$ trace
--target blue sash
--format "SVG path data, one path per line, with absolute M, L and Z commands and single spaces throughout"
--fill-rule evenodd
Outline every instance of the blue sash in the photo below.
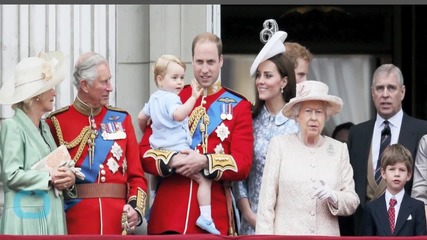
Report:
M 95 140 L 95 150 L 94 155 L 93 164 L 94 165 L 90 166 L 89 155 L 88 153 L 81 166 L 81 170 L 85 177 L 83 181 L 76 178 L 76 184 L 95 183 L 97 179 L 98 173 L 99 175 L 100 164 L 103 164 L 111 148 L 115 141 L 113 140 L 104 140 L 101 135 L 103 135 L 99 127 L 98 129 L 98 134 Z M 124 121 L 126 114 L 125 113 L 108 110 L 103 119 L 101 123 L 120 122 L 112 119 L 119 119 Z M 73 206 L 78 203 L 82 199 L 77 198 L 75 199 L 69 199 L 65 201 L 65 210 Z M 116 117 L 119 116 L 119 118 Z M 101 149 L 101 151 L 98 150 Z
M 211 104 L 207 112 L 209 119 L 210 122 L 208 126 L 208 135 L 210 135 L 216 128 L 218 126 L 221 124 L 222 120 L 220 117 L 222 104 L 227 103 L 231 104 L 233 108 L 242 100 L 242 98 L 231 93 L 227 91 L 224 92 L 224 93 L 219 96 L 217 100 Z M 191 148 L 194 149 L 202 140 L 202 134 L 200 130 L 200 121 L 203 121 L 203 118 L 201 118 L 194 133 L 192 140 Z M 232 99 L 235 101 L 222 101 L 225 100 L 230 100 L 228 99 Z

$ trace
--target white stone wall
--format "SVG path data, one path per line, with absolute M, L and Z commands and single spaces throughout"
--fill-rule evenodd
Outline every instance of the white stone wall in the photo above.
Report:
M 0 5 L 0 22 L 2 45 L 0 60 L 0 69 L 1 83 L 8 81 L 13 81 L 15 65 L 22 59 L 31 56 L 35 56 L 41 51 L 61 50 L 65 54 L 69 70 L 69 74 L 65 80 L 57 87 L 56 108 L 64 106 L 68 104 L 74 99 L 75 93 L 75 89 L 72 83 L 72 71 L 75 60 L 82 53 L 88 51 L 95 51 L 101 53 L 109 60 L 113 74 L 114 75 L 116 69 L 116 5 Z M 10 117 L 13 113 L 9 106 L 1 106 L 0 118 Z M 111 104 L 115 105 L 116 99 L 113 95 L 110 100 Z M 113 75 L 112 83 L 114 87 L 115 79 Z

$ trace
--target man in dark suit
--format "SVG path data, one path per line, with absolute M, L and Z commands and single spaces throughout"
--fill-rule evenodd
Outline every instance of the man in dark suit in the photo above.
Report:
M 386 148 L 381 158 L 381 176 L 385 181 L 387 186 L 385 193 L 378 198 L 366 204 L 363 226 L 363 235 L 368 236 L 418 236 L 427 234 L 426 225 L 426 220 L 424 208 L 424 202 L 412 198 L 404 189 L 405 184 L 411 179 L 413 165 L 413 161 L 410 151 L 400 144 L 394 144 Z
M 410 116 L 403 112 L 401 103 L 405 96 L 405 87 L 400 69 L 392 64 L 384 64 L 377 68 L 373 75 L 373 80 L 371 88 L 371 92 L 374 104 L 377 112 L 376 117 L 368 121 L 355 125 L 350 129 L 348 145 L 349 149 L 350 160 L 354 173 L 355 187 L 360 199 L 360 204 L 358 209 L 352 218 L 341 219 L 342 224 L 346 226 L 341 235 L 361 235 L 361 226 L 366 202 L 377 198 L 384 193 L 386 186 L 384 180 L 375 177 L 375 173 L 379 166 L 377 162 L 379 158 L 382 133 L 385 128 L 389 128 L 390 144 L 399 143 L 406 147 L 411 153 L 415 157 L 420 138 L 427 132 L 427 122 Z M 405 186 L 406 192 L 410 193 L 412 185 L 412 179 Z M 355 229 L 350 229 L 352 224 Z

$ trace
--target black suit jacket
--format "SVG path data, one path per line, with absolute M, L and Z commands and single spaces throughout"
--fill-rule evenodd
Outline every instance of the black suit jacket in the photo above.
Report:
M 350 162 L 353 168 L 354 173 L 355 189 L 360 199 L 360 204 L 352 219 L 346 218 L 346 220 L 341 219 L 340 225 L 348 229 L 341 235 L 361 235 L 361 225 L 363 218 L 363 210 L 365 206 L 366 200 L 367 170 L 368 160 L 370 152 L 374 125 L 376 119 L 371 119 L 371 120 L 355 125 L 350 129 L 348 143 Z M 414 160 L 415 158 L 419 142 L 422 136 L 427 133 L 427 121 L 414 118 L 404 113 L 403 114 L 402 122 L 398 142 L 407 148 L 411 153 Z M 410 194 L 412 185 L 412 178 L 405 186 L 405 191 Z M 352 230 L 350 226 L 352 224 L 355 226 Z
M 394 233 L 392 235 L 391 231 L 385 198 L 385 194 L 381 195 L 379 198 L 367 203 L 366 206 L 363 227 L 363 235 L 368 236 L 418 236 L 427 234 L 424 204 L 423 202 L 410 197 L 409 195 L 405 193 L 397 217 Z

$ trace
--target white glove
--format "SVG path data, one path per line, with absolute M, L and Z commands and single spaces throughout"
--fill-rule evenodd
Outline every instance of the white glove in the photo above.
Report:
M 84 180 L 85 176 L 81 171 L 81 168 L 73 167 L 75 166 L 75 162 L 74 161 L 70 159 L 71 160 L 62 161 L 60 166 L 58 167 L 62 167 L 64 166 L 68 168 L 73 172 L 76 177 L 82 180 Z M 56 197 L 60 197 L 58 196 L 62 195 L 62 191 L 59 190 L 55 188 L 55 193 Z
M 62 162 L 61 166 L 64 166 L 69 168 L 74 174 L 78 179 L 83 180 L 84 180 L 85 176 L 81 171 L 81 168 L 79 168 L 75 167 L 75 162 L 72 160 L 69 160 Z
M 337 196 L 333 190 L 326 184 L 324 180 L 319 180 L 318 184 L 318 187 L 315 187 L 315 191 L 314 195 L 320 200 L 322 201 L 326 199 L 327 199 L 327 201 L 335 207 L 337 206 Z

